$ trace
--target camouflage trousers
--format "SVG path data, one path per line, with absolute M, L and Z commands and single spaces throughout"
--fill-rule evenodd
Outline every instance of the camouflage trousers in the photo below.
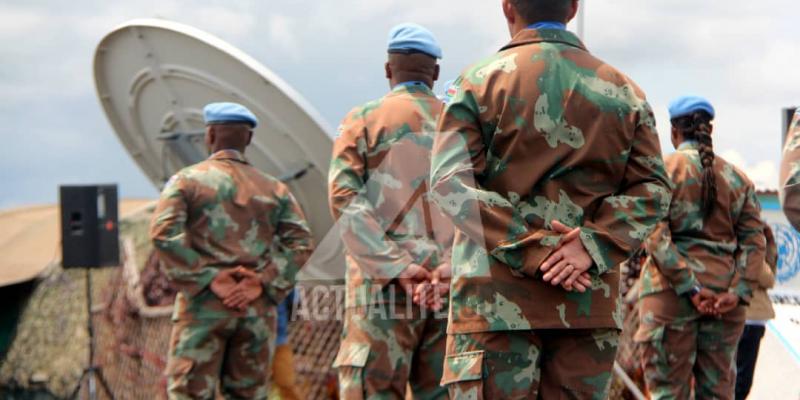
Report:
M 447 343 L 447 355 L 442 383 L 447 385 L 451 399 L 606 399 L 610 383 L 611 373 L 618 345 L 619 330 L 613 329 L 599 329 L 577 330 L 540 330 L 489 332 L 449 335 Z
M 347 308 L 341 345 L 333 367 L 338 369 L 340 398 L 349 400 L 372 399 L 405 399 L 408 386 L 414 399 L 448 399 L 447 392 L 440 384 L 445 351 L 447 319 L 445 314 L 439 316 L 415 306 L 400 304 L 379 304 L 366 307 Z
M 640 327 L 634 339 L 643 345 L 641 359 L 647 389 L 653 400 L 668 399 L 691 399 L 693 390 L 695 399 L 733 399 L 736 376 L 735 355 L 740 337 L 744 329 L 745 309 L 741 306 L 719 319 L 703 316 L 698 313 L 688 298 L 677 296 L 673 290 L 644 297 L 641 301 Z
M 167 364 L 168 394 L 169 399 L 213 399 L 217 393 L 217 387 L 221 379 L 220 393 L 227 399 L 266 399 L 269 387 L 269 368 L 274 349 L 276 326 L 275 316 L 272 312 L 269 316 L 196 320 L 179 320 L 174 322 L 170 342 L 169 359 Z

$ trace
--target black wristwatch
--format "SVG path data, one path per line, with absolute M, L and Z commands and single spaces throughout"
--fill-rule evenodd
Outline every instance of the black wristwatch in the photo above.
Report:
M 686 294 L 691 298 L 697 295 L 702 291 L 703 287 L 699 285 L 696 285 L 690 289 Z

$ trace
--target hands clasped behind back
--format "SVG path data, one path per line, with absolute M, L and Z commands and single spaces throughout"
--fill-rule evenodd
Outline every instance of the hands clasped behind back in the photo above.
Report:
M 239 265 L 239 267 L 227 269 L 218 273 L 211 284 L 211 289 L 214 294 L 223 301 L 224 305 L 229 308 L 242 311 L 246 309 L 250 304 L 262 296 L 264 290 L 262 284 L 261 274 L 245 267 Z

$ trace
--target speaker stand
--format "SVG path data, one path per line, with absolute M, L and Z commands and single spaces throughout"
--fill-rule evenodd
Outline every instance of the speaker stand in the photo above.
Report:
M 93 294 L 92 290 L 91 267 L 85 269 L 87 318 L 87 329 L 89 337 L 89 344 L 88 349 L 89 360 L 88 365 L 84 370 L 70 398 L 76 400 L 83 386 L 82 383 L 86 380 L 88 387 L 88 400 L 96 400 L 98 397 L 98 388 L 97 383 L 99 382 L 101 389 L 105 392 L 109 399 L 114 400 L 115 398 L 107 383 L 100 366 L 95 363 L 95 338 L 92 313 L 92 300 Z

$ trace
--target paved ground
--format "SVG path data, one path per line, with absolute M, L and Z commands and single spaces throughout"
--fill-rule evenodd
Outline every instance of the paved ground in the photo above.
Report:
M 754 385 L 749 400 L 800 400 L 800 355 L 795 353 L 800 349 L 800 325 L 796 322 L 800 316 L 800 306 L 776 306 L 777 319 L 771 323 L 762 342 L 754 380 Z M 793 346 L 794 352 L 788 348 Z

